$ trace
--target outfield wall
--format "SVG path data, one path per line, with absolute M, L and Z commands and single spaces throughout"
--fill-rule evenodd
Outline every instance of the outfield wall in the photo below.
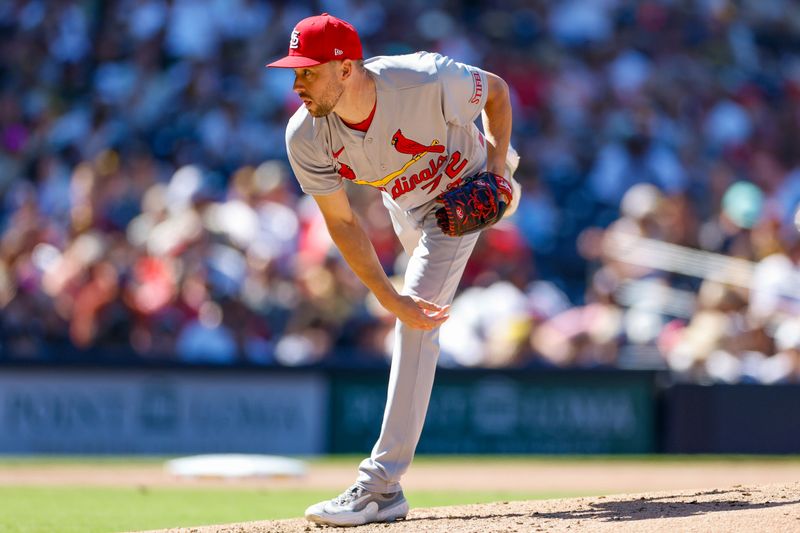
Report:
M 0 453 L 157 454 L 226 453 L 259 453 L 301 455 L 328 453 L 367 453 L 377 437 L 385 402 L 388 369 L 367 370 L 170 367 L 157 368 L 13 366 L 0 366 Z M 565 453 L 578 454 L 655 453 L 800 453 L 800 386 L 740 386 L 658 385 L 665 380 L 653 372 L 590 370 L 461 370 L 438 370 L 419 453 Z
M 656 450 L 655 427 L 654 374 L 649 372 L 583 371 L 446 371 L 438 370 L 424 429 L 417 453 L 651 453 Z M 378 436 L 386 394 L 386 378 L 380 379 L 372 372 L 333 372 L 331 376 L 331 418 L 330 449 L 335 452 L 362 452 L 370 449 Z M 343 418 L 339 413 L 350 413 Z
M 663 391 L 663 423 L 662 450 L 669 453 L 753 453 L 800 454 L 800 385 L 761 385 L 749 384 L 702 386 L 685 384 L 673 386 Z
M 210 452 L 313 454 L 325 452 L 327 439 L 327 380 L 317 373 L 207 372 L 168 370 L 153 371 L 84 369 L 70 367 L 57 369 L 1 369 L 0 374 L 0 453 L 176 454 Z
M 369 451 L 377 436 L 384 407 L 388 370 L 359 370 L 197 369 L 130 370 L 121 368 L 1 368 L 0 373 L 0 453 L 137 453 L 160 454 L 222 452 L 307 454 Z M 522 372 L 439 371 L 419 453 L 650 453 L 656 449 L 652 373 L 628 372 Z

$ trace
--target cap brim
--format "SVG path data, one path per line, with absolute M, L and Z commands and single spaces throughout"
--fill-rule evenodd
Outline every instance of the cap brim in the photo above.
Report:
M 307 57 L 290 55 L 266 65 L 266 67 L 273 68 L 300 68 L 314 66 L 322 64 L 321 62 Z

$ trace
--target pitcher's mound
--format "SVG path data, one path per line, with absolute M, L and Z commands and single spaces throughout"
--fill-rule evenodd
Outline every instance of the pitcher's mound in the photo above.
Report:
M 342 531 L 394 533 L 423 532 L 427 533 L 594 532 L 744 532 L 800 531 L 800 483 L 777 485 L 755 486 L 737 486 L 721 489 L 620 495 L 569 499 L 511 502 L 412 510 L 406 520 L 390 524 L 372 524 L 346 530 L 315 526 L 301 519 L 257 522 L 170 530 L 197 533 L 317 533 Z

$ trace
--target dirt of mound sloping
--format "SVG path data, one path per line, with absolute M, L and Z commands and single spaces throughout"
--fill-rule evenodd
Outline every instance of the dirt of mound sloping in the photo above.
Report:
M 412 510 L 406 520 L 391 524 L 373 524 L 350 529 L 355 533 L 441 533 L 584 532 L 669 532 L 800 532 L 800 483 L 777 485 L 755 486 L 738 486 L 722 489 L 664 492 L 600 497 L 500 503 Z M 316 526 L 299 519 L 163 530 L 170 533 L 332 533 L 342 530 Z

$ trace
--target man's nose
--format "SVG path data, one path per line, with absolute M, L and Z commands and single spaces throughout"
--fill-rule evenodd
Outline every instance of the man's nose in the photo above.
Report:
M 299 78 L 295 76 L 295 80 L 293 86 L 293 91 L 299 93 L 303 88 Z

